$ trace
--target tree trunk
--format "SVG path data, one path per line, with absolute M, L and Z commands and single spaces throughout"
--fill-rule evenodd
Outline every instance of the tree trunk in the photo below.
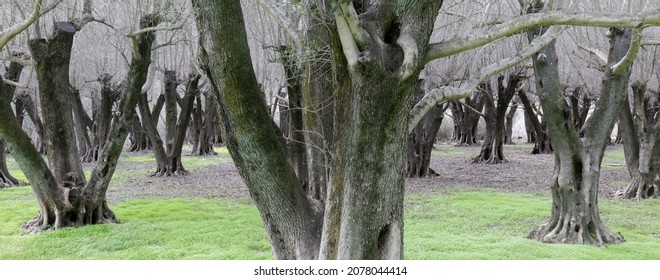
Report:
M 543 154 L 552 153 L 553 149 L 551 143 L 550 138 L 547 131 L 547 125 L 544 117 L 542 122 L 539 122 L 537 114 L 531 103 L 524 90 L 520 90 L 518 94 L 523 105 L 526 116 L 526 122 L 529 122 L 531 127 L 533 128 L 533 138 L 535 145 L 532 151 L 532 154 Z
M 574 118 L 574 124 L 578 132 L 580 137 L 584 137 L 583 133 L 584 133 L 582 129 L 585 123 L 590 110 L 591 104 L 592 101 L 587 92 L 583 90 L 583 86 L 579 86 L 574 89 L 573 93 L 569 96 L 570 104 Z
M 120 93 L 118 90 L 112 87 L 111 82 L 112 76 L 105 74 L 100 76 L 98 80 L 101 84 L 100 96 L 92 96 L 93 114 L 93 125 L 92 129 L 93 137 L 93 141 L 89 153 L 84 157 L 84 161 L 89 162 L 94 162 L 98 160 L 99 155 L 108 139 L 108 135 L 112 124 L 112 110 L 119 97 Z
M 166 112 L 166 143 L 164 144 L 157 129 L 157 124 L 158 116 L 150 112 L 146 92 L 141 95 L 138 106 L 140 111 L 142 122 L 152 144 L 157 164 L 157 168 L 155 172 L 152 176 L 165 176 L 184 175 L 188 173 L 181 163 L 182 149 L 192 112 L 193 103 L 198 92 L 198 85 L 199 77 L 195 75 L 190 76 L 188 81 L 185 95 L 181 102 L 181 112 L 177 118 L 177 112 L 176 73 L 173 71 L 165 71 L 165 88 L 164 101 Z M 154 108 L 153 113 L 159 113 L 162 105 L 160 96 Z
M 506 129 L 505 132 L 505 139 L 504 144 L 510 144 L 508 145 L 514 144 L 513 139 L 513 131 L 514 119 L 517 109 L 519 105 L 519 101 L 518 100 L 514 100 L 507 114 L 506 113 L 505 124 Z
M 623 237 L 610 231 L 601 220 L 598 208 L 598 194 L 600 167 L 605 148 L 608 142 L 609 133 L 617 117 L 626 93 L 631 66 L 626 67 L 622 73 L 616 76 L 609 67 L 620 61 L 628 51 L 631 40 L 631 30 L 611 29 L 610 48 L 607 71 L 602 81 L 602 92 L 592 116 L 584 125 L 584 137 L 580 138 L 574 126 L 572 110 L 565 100 L 559 83 L 558 58 L 554 43 L 544 47 L 533 60 L 537 89 L 555 151 L 555 165 L 553 177 L 550 183 L 553 200 L 551 216 L 548 222 L 531 231 L 527 237 L 541 241 L 553 243 L 588 244 L 602 245 L 623 242 Z M 527 31 L 530 41 L 545 32 L 538 28 Z
M 428 112 L 416 127 L 410 137 L 408 144 L 408 150 L 407 177 L 412 178 L 421 178 L 440 175 L 430 167 L 430 162 L 434 143 L 439 129 L 443 119 L 444 113 L 448 106 L 437 105 Z M 425 94 L 421 87 L 422 80 L 419 80 L 417 88 L 415 102 L 421 99 Z
M 472 146 L 478 144 L 477 137 L 477 132 L 479 120 L 486 101 L 485 97 L 480 94 L 475 94 L 470 98 L 466 98 L 463 103 L 453 101 L 449 103 L 454 121 L 454 131 L 452 139 L 456 144 L 458 146 Z M 483 88 L 487 86 L 483 84 L 479 86 Z
M 301 69 L 290 47 L 282 46 L 279 50 L 287 80 L 288 108 L 286 108 L 287 114 L 285 114 L 288 123 L 287 142 L 288 159 L 303 186 L 307 187 L 308 183 L 307 180 L 308 172 L 307 167 L 306 148 L 303 130 L 302 86 L 301 81 Z
M 213 146 L 216 142 L 216 138 L 218 127 L 218 120 L 216 104 L 211 95 L 211 92 L 206 91 L 203 93 L 205 102 L 202 104 L 201 94 L 197 95 L 196 100 L 197 100 L 196 109 L 193 115 L 193 124 L 194 130 L 192 154 L 197 156 L 214 155 L 218 154 L 213 150 Z M 204 111 L 202 109 L 204 104 Z
M 44 127 L 40 117 L 37 112 L 36 104 L 28 92 L 23 92 L 17 96 L 17 104 L 20 103 L 30 119 L 34 125 L 35 129 L 37 132 L 38 138 L 35 144 L 34 144 L 40 154 L 46 154 L 45 135 Z M 19 123 L 22 127 L 22 119 L 16 118 L 20 121 Z
M 152 147 L 151 141 L 148 137 L 147 133 L 143 127 L 142 123 L 139 117 L 134 113 L 134 119 L 130 129 L 129 139 L 131 143 L 129 150 L 131 152 L 137 152 L 141 151 L 150 150 Z
M 79 155 L 82 155 L 82 160 L 85 162 L 90 162 L 88 154 L 92 146 L 90 138 L 89 139 L 88 129 L 91 130 L 92 126 L 92 121 L 87 114 L 84 109 L 81 98 L 79 89 L 72 88 L 72 98 L 71 102 L 72 106 L 75 130 L 75 134 L 76 140 L 78 147 L 78 151 Z
M 326 15 L 322 6 L 314 4 L 315 0 L 307 0 L 308 7 L 312 7 L 307 18 L 306 28 L 304 38 L 314 38 L 314 40 L 305 40 L 304 53 L 313 55 L 313 59 L 305 59 L 301 62 L 303 71 L 303 83 L 302 88 L 304 109 L 303 114 L 303 126 L 307 159 L 308 178 L 307 195 L 321 201 L 326 201 L 332 158 L 331 154 L 334 144 L 333 138 L 334 100 L 335 90 L 347 84 L 347 79 L 343 79 L 337 72 L 346 70 L 334 68 L 333 61 L 333 55 L 330 51 L 333 47 L 333 40 L 336 36 L 336 32 L 328 28 L 326 22 Z
M 40 206 L 40 213 L 36 218 L 22 225 L 30 232 L 37 232 L 51 228 L 56 229 L 67 226 L 75 226 L 113 222 L 117 222 L 115 215 L 108 207 L 105 196 L 107 189 L 128 132 L 128 127 L 133 117 L 134 108 L 142 86 L 146 80 L 147 72 L 150 62 L 152 44 L 155 38 L 153 30 L 137 35 L 134 58 L 128 74 L 128 86 L 120 105 L 120 116 L 115 121 L 109 137 L 112 141 L 105 147 L 101 157 L 88 182 L 84 184 L 84 177 L 79 177 L 76 172 L 70 171 L 61 178 L 57 178 L 32 144 L 27 134 L 23 131 L 11 112 L 10 100 L 6 98 L 4 82 L 0 82 L 0 119 L 6 120 L 0 123 L 0 134 L 10 148 L 18 164 L 28 179 Z M 41 54 L 56 54 L 64 49 L 54 49 L 58 43 L 69 40 L 31 41 L 37 63 L 38 73 L 49 68 L 45 66 L 51 63 L 53 58 L 63 58 L 60 56 L 48 57 Z M 73 37 L 76 30 L 67 23 L 57 23 L 54 36 Z M 159 16 L 147 16 L 142 19 L 140 26 L 146 28 L 156 26 Z M 63 134 L 73 135 L 73 126 L 62 126 Z M 44 108 L 53 105 L 44 101 Z M 54 48 L 47 52 L 41 52 L 50 47 Z M 53 146 L 53 149 L 59 149 L 63 146 Z M 57 64 L 62 71 L 63 64 Z M 63 114 L 72 112 L 63 110 Z M 54 135 L 60 138 L 65 138 L 60 135 Z M 38 78 L 41 85 L 43 79 Z M 51 117 L 51 112 L 45 114 Z M 55 155 L 60 151 L 54 150 Z M 72 151 L 77 154 L 74 147 Z
M 86 183 L 76 143 L 74 123 L 72 113 L 72 105 L 73 95 L 69 81 L 69 65 L 74 37 L 76 30 L 72 22 L 56 22 L 52 33 L 48 39 L 35 39 L 29 41 L 29 47 L 36 64 L 37 79 L 39 84 L 39 93 L 45 132 L 48 159 L 50 167 L 58 183 L 62 184 L 69 173 L 71 173 L 83 184 Z
M 479 155 L 473 159 L 472 163 L 476 163 L 497 164 L 506 162 L 503 151 L 505 127 L 505 114 L 509 104 L 515 94 L 517 86 L 521 79 L 520 72 L 509 76 L 506 88 L 503 83 L 504 77 L 500 76 L 498 80 L 497 105 L 491 89 L 488 87 L 482 90 L 482 94 L 486 95 L 486 101 L 484 114 L 486 122 L 487 134 Z
M 0 136 L 0 188 L 15 186 L 21 184 L 18 180 L 11 175 L 6 164 L 6 160 L 7 150 L 4 142 Z M 20 80 L 21 73 L 24 68 L 22 64 L 12 61 L 6 69 L 7 71 L 4 78 L 10 81 L 17 82 Z M 13 86 L 7 86 L 6 89 L 7 99 L 12 101 L 16 88 Z M 23 113 L 24 108 L 21 107 L 22 102 L 16 102 L 16 116 Z M 12 56 L 19 57 L 23 55 L 22 53 L 12 53 Z
M 228 0 L 217 1 L 203 0 L 194 0 L 193 5 L 198 12 L 197 17 L 198 29 L 209 31 L 200 37 L 201 48 L 200 59 L 220 104 L 220 110 L 228 149 L 258 208 L 276 259 L 317 259 L 322 219 L 320 215 L 322 207 L 306 197 L 303 188 L 292 167 L 288 164 L 287 157 L 275 132 L 276 128 L 270 119 L 253 70 L 251 60 L 240 2 Z
M 637 82 L 632 85 L 633 93 L 632 102 L 627 98 L 619 120 L 628 170 L 632 178 L 628 185 L 625 189 L 615 192 L 614 196 L 627 199 L 638 199 L 660 198 L 660 106 L 659 97 L 646 91 L 646 84 Z
M 18 185 L 22 182 L 20 182 L 10 174 L 6 164 L 6 154 L 7 154 L 5 145 L 4 141 L 0 138 L 0 188 L 4 188 Z

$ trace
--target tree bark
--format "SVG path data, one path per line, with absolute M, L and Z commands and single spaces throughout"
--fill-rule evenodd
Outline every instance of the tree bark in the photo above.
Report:
M 213 149 L 214 144 L 217 142 L 215 138 L 216 138 L 219 123 L 218 120 L 217 110 L 216 106 L 217 102 L 214 101 L 209 91 L 206 91 L 202 94 L 196 96 L 196 107 L 193 113 L 193 122 L 192 127 L 194 131 L 193 136 L 193 142 L 192 155 L 200 156 L 211 155 L 218 155 Z M 205 103 L 203 105 L 202 103 L 201 95 L 204 96 Z
M 217 96 L 226 137 L 225 141 L 236 166 L 259 210 L 276 259 L 314 259 L 318 257 L 321 226 L 321 214 L 322 206 L 307 198 L 302 187 L 292 167 L 288 164 L 287 157 L 275 132 L 277 128 L 270 118 L 252 67 L 242 10 L 240 2 L 229 0 L 214 1 L 206 0 L 194 0 L 193 5 L 197 12 L 198 29 L 209 31 L 200 37 L 201 48 L 200 53 L 202 64 Z
M 487 100 L 485 105 L 484 116 L 486 123 L 486 137 L 479 155 L 473 159 L 472 163 L 476 163 L 497 164 L 507 162 L 503 152 L 503 147 L 505 135 L 505 123 L 506 111 L 510 102 L 515 94 L 517 86 L 521 79 L 520 72 L 509 76 L 506 87 L 503 85 L 504 77 L 500 76 L 498 80 L 497 103 L 489 86 L 480 93 L 485 95 Z
M 291 47 L 283 46 L 279 50 L 286 76 L 287 82 L 288 106 L 286 109 L 286 121 L 289 125 L 285 127 L 290 131 L 284 134 L 288 135 L 287 140 L 288 159 L 301 182 L 306 189 L 308 184 L 307 180 L 308 172 L 307 167 L 306 148 L 303 130 L 302 86 L 301 69 L 292 51 Z
M 509 109 L 508 113 L 506 114 L 505 123 L 506 130 L 505 131 L 505 137 L 504 144 L 510 144 L 508 145 L 514 144 L 513 139 L 513 134 L 514 118 L 517 111 L 517 109 L 519 105 L 519 100 L 514 99 L 510 108 Z
M 428 112 L 416 127 L 409 139 L 408 149 L 407 178 L 421 178 L 440 175 L 430 167 L 431 156 L 436 137 L 444 116 L 444 112 L 449 106 L 436 105 L 433 109 Z M 415 102 L 421 99 L 425 94 L 421 87 L 422 80 L 419 80 L 416 92 Z
M 11 175 L 6 164 L 6 159 L 7 151 L 6 146 L 4 142 L 0 136 L 0 188 L 10 187 L 18 185 L 22 183 Z M 6 69 L 7 71 L 4 78 L 10 81 L 17 82 L 20 80 L 21 73 L 24 68 L 22 64 L 12 61 Z M 7 99 L 12 101 L 16 88 L 13 86 L 7 86 L 6 89 Z M 16 104 L 16 115 L 22 114 L 23 108 L 18 104 L 22 104 L 18 101 Z M 23 55 L 22 53 L 12 53 L 12 56 L 19 57 Z
M 543 154 L 552 153 L 553 149 L 547 129 L 547 125 L 543 116 L 543 121 L 539 121 L 536 111 L 532 105 L 524 90 L 520 90 L 518 94 L 523 105 L 526 116 L 526 122 L 528 121 L 533 129 L 533 138 L 535 145 L 532 151 L 532 154 Z
M 632 178 L 626 188 L 615 192 L 614 196 L 626 199 L 639 199 L 660 198 L 660 107 L 659 96 L 646 91 L 646 84 L 637 82 L 632 85 L 633 93 L 633 99 L 626 98 L 619 121 L 620 130 L 622 135 L 627 167 Z
M 111 82 L 112 76 L 105 74 L 100 76 L 98 80 L 101 84 L 100 96 L 92 96 L 93 114 L 92 129 L 93 139 L 89 153 L 84 156 L 83 160 L 87 162 L 97 162 L 99 155 L 108 139 L 108 135 L 112 124 L 112 111 L 114 104 L 118 101 L 120 93 L 117 89 L 112 87 Z
M 129 150 L 131 152 L 137 152 L 141 151 L 150 150 L 152 147 L 151 141 L 148 137 L 147 133 L 143 127 L 142 123 L 139 117 L 135 114 L 134 118 L 129 135 L 129 139 L 131 143 Z
M 470 98 L 466 98 L 463 103 L 453 101 L 449 102 L 454 122 L 454 131 L 452 139 L 456 144 L 458 146 L 471 146 L 479 144 L 477 137 L 478 123 L 486 100 L 484 96 L 480 94 L 475 94 Z M 485 83 L 479 86 L 485 88 Z
M 617 117 L 626 92 L 631 66 L 626 67 L 621 75 L 615 75 L 609 67 L 621 60 L 628 51 L 631 41 L 631 30 L 611 29 L 610 48 L 607 70 L 602 81 L 602 92 L 592 116 L 584 125 L 584 137 L 580 138 L 574 126 L 572 110 L 563 97 L 558 74 L 558 58 L 554 44 L 548 45 L 533 58 L 537 89 L 555 152 L 555 170 L 550 184 L 553 200 L 551 216 L 548 222 L 531 231 L 527 237 L 545 242 L 557 243 L 588 244 L 602 245 L 623 242 L 623 237 L 610 231 L 601 220 L 598 208 L 598 192 L 600 167 L 611 129 Z M 537 28 L 527 31 L 530 41 L 545 32 Z M 527 12 L 535 12 L 539 10 L 531 9 Z
M 146 93 L 142 94 L 138 103 L 142 122 L 152 145 L 157 164 L 156 170 L 151 176 L 169 176 L 184 175 L 188 174 L 181 161 L 183 144 L 185 141 L 185 137 L 191 117 L 193 104 L 195 98 L 199 91 L 198 86 L 199 76 L 195 75 L 191 75 L 188 80 L 186 90 L 184 97 L 181 101 L 181 112 L 177 118 L 177 112 L 176 73 L 173 71 L 166 71 L 165 76 L 165 91 L 163 103 L 158 99 L 153 111 L 154 115 L 150 112 Z M 157 129 L 158 114 L 162 105 L 160 104 L 165 104 L 166 114 L 166 141 L 164 144 Z
M 72 113 L 72 105 L 73 95 L 69 81 L 69 65 L 74 37 L 76 30 L 72 22 L 56 22 L 52 33 L 48 39 L 34 39 L 29 41 L 29 47 L 36 65 L 36 70 L 39 87 L 39 95 L 42 108 L 42 117 L 44 124 L 47 154 L 50 167 L 58 183 L 62 184 L 69 173 L 73 173 L 84 185 L 85 179 L 77 147 L 74 124 Z

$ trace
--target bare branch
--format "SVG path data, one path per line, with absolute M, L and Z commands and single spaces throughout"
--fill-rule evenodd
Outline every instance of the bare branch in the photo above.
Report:
M 473 33 L 465 37 L 436 43 L 430 44 L 425 58 L 425 62 L 448 56 L 479 47 L 503 38 L 509 37 L 531 28 L 556 25 L 632 28 L 637 28 L 641 26 L 660 26 L 660 10 L 653 10 L 648 12 L 642 13 L 635 15 L 611 13 L 569 13 L 565 11 L 554 11 L 522 15 L 503 23 L 494 25 L 482 31 Z
M 591 54 L 595 55 L 598 59 L 599 60 L 599 64 L 603 64 L 601 65 L 607 64 L 607 55 L 601 51 L 595 48 L 588 47 L 581 44 L 577 44 L 579 48 L 588 52 Z
M 1 32 L 0 33 L 0 49 L 4 48 L 5 45 L 12 39 L 24 30 L 26 29 L 40 17 L 54 9 L 54 8 L 64 0 L 59 0 L 52 4 L 48 6 L 43 8 L 41 6 L 44 0 L 37 0 L 33 12 L 30 17 L 19 23 Z
M 471 77 L 469 82 L 464 86 L 460 88 L 445 86 L 433 90 L 422 98 L 414 107 L 411 111 L 408 127 L 408 132 L 411 133 L 419 122 L 429 110 L 442 101 L 447 100 L 454 100 L 467 97 L 475 92 L 479 84 L 496 74 L 502 71 L 518 64 L 529 58 L 556 39 L 562 31 L 561 27 L 555 26 L 551 26 L 545 34 L 537 38 L 519 52 L 515 56 L 507 58 L 481 69 Z

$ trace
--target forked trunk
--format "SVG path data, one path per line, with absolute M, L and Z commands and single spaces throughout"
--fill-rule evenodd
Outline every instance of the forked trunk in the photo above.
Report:
M 454 101 L 449 102 L 453 120 L 454 120 L 454 130 L 452 139 L 456 144 L 458 146 L 472 146 L 478 144 L 477 133 L 479 120 L 486 101 L 486 98 L 481 94 L 476 94 L 469 98 L 466 98 L 463 103 Z M 487 86 L 483 84 L 479 86 L 483 88 Z
M 631 176 L 631 180 L 625 189 L 614 192 L 614 196 L 626 199 L 639 199 L 660 198 L 660 113 L 660 96 L 646 91 L 646 84 L 637 82 L 632 85 L 633 93 L 632 101 L 627 97 L 619 120 L 619 124 L 624 147 L 627 167 Z
M 527 237 L 552 243 L 589 244 L 600 245 L 624 242 L 623 237 L 612 232 L 604 225 L 599 215 L 598 204 L 598 194 L 600 167 L 606 146 L 609 141 L 609 134 L 613 126 L 627 90 L 630 73 L 630 65 L 619 74 L 613 73 L 610 67 L 621 60 L 628 51 L 631 40 L 631 30 L 611 29 L 610 50 L 607 69 L 602 82 L 602 92 L 592 116 L 583 126 L 584 137 L 580 137 L 574 125 L 573 113 L 569 105 L 564 99 L 559 81 L 558 68 L 558 57 L 553 43 L 541 50 L 533 60 L 536 79 L 536 84 L 544 114 L 548 121 L 548 127 L 555 151 L 555 169 L 550 183 L 553 200 L 551 216 L 548 222 L 531 231 Z M 543 33 L 540 28 L 528 31 L 530 41 Z
M 533 137 L 529 136 L 530 132 L 528 130 L 528 138 L 532 138 L 533 142 L 535 145 L 532 151 L 532 154 L 545 154 L 552 153 L 553 149 L 551 143 L 550 138 L 547 131 L 547 125 L 544 118 L 542 122 L 538 119 L 536 111 L 532 105 L 524 90 L 520 90 L 518 94 L 523 105 L 526 117 L 526 126 L 528 121 L 533 133 Z
M 407 173 L 407 177 L 412 178 L 422 178 L 432 176 L 438 176 L 438 173 L 430 167 L 430 162 L 434 143 L 439 129 L 443 119 L 444 113 L 449 105 L 437 105 L 428 112 L 416 127 L 410 137 L 408 142 Z M 421 87 L 421 79 L 417 86 L 415 102 L 419 100 L 424 96 L 424 92 Z
M 486 137 L 479 155 L 473 159 L 472 163 L 499 164 L 507 161 L 504 155 L 503 146 L 505 139 L 505 119 L 508 106 L 516 92 L 518 83 L 521 81 L 520 72 L 509 76 L 506 87 L 503 85 L 504 77 L 500 76 L 498 80 L 497 103 L 495 103 L 495 98 L 492 91 L 489 86 L 482 88 L 482 94 L 485 95 L 487 100 L 485 105 L 484 116 L 486 123 Z

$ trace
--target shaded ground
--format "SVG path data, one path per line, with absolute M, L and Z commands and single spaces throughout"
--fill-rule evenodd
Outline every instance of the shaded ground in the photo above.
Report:
M 527 144 L 505 145 L 504 153 L 508 163 L 496 165 L 470 164 L 471 158 L 479 154 L 481 146 L 467 147 L 455 147 L 451 145 L 443 145 L 436 145 L 430 166 L 439 173 L 439 177 L 420 179 L 409 179 L 406 184 L 408 192 L 422 192 L 438 190 L 449 187 L 461 186 L 479 188 L 483 187 L 516 192 L 549 192 L 549 183 L 554 167 L 554 158 L 553 154 L 537 155 L 531 155 L 533 145 Z M 607 147 L 601 170 L 600 194 L 606 196 L 613 191 L 624 187 L 629 179 L 629 175 L 626 169 L 622 145 Z
M 512 192 L 549 193 L 549 182 L 554 165 L 554 155 L 530 155 L 532 146 L 527 144 L 505 145 L 505 152 L 508 162 L 500 165 L 492 165 L 470 164 L 470 159 L 479 154 L 480 147 L 456 147 L 445 144 L 439 144 L 433 154 L 431 165 L 441 176 L 421 179 L 408 179 L 406 183 L 407 193 L 430 193 L 458 187 L 481 188 L 489 188 Z M 219 197 L 240 198 L 248 198 L 249 194 L 234 166 L 226 149 L 220 147 L 218 156 L 196 157 L 184 156 L 183 161 L 186 168 L 191 171 L 189 175 L 174 177 L 150 177 L 149 174 L 156 168 L 151 153 L 125 153 L 118 166 L 118 174 L 109 189 L 108 198 L 112 205 L 133 198 L 155 197 L 160 198 L 185 197 L 196 197 L 215 198 Z M 624 187 L 629 177 L 625 167 L 622 146 L 609 146 L 602 166 L 601 181 L 601 195 L 608 195 L 612 191 Z

